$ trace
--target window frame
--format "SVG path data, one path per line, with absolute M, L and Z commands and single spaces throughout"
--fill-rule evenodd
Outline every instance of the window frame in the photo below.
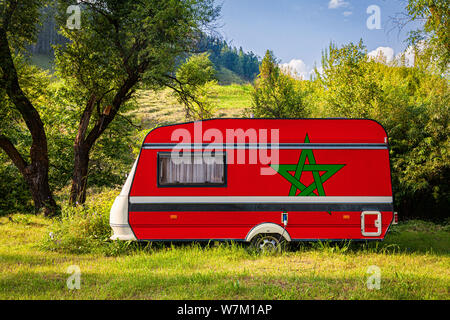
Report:
M 157 157 L 156 180 L 158 188 L 180 188 L 199 187 L 206 188 L 227 187 L 228 178 L 227 177 L 228 170 L 227 169 L 228 164 L 227 161 L 227 153 L 220 151 L 218 152 L 214 151 L 210 153 L 214 154 L 217 153 L 222 154 L 223 158 L 223 163 L 224 167 L 223 171 L 224 179 L 224 183 L 189 183 L 167 184 L 160 184 L 160 155 L 164 156 L 172 154 L 170 152 L 164 151 L 162 152 L 157 152 Z M 189 154 L 194 155 L 203 155 L 203 152 L 193 151 L 195 152 L 188 151 Z

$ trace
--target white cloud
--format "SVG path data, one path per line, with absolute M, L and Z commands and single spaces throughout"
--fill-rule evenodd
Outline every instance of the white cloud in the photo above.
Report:
M 289 63 L 285 63 L 280 65 L 280 68 L 286 73 L 291 73 L 294 77 L 299 78 L 301 78 L 305 80 L 309 80 L 309 76 L 311 72 L 311 68 L 308 68 L 304 62 L 300 59 L 292 59 Z
M 349 4 L 350 3 L 343 0 L 330 0 L 330 2 L 328 4 L 328 8 L 331 9 L 336 9 L 342 7 L 347 7 Z
M 394 50 L 390 47 L 378 47 L 378 48 L 368 53 L 368 55 L 369 57 L 379 61 L 384 61 L 388 63 L 392 62 L 394 59 Z
M 409 67 L 413 67 L 414 66 L 415 58 L 415 51 L 414 47 L 410 46 L 404 51 L 399 53 L 395 56 L 395 60 L 398 61 L 399 64 L 402 65 Z
M 351 15 L 352 15 L 353 12 L 351 11 L 344 11 L 343 14 L 346 18 L 347 17 Z
M 422 50 L 424 46 L 420 44 L 415 48 L 410 46 L 405 50 L 396 54 L 395 54 L 393 49 L 389 47 L 380 47 L 368 53 L 369 57 L 377 61 L 389 63 L 393 62 L 397 65 L 405 66 L 409 67 L 413 67 L 415 62 L 415 50 Z
M 404 51 L 397 54 L 395 58 L 399 65 L 401 65 L 409 67 L 414 67 L 415 63 L 415 54 L 423 52 L 426 48 L 426 42 L 422 40 L 418 42 L 415 46 L 410 46 Z

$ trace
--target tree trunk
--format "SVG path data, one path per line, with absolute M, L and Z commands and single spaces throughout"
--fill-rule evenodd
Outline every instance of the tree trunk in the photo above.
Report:
M 79 123 L 77 135 L 74 142 L 74 170 L 72 178 L 72 182 L 70 198 L 70 205 L 84 204 L 86 199 L 86 193 L 88 176 L 89 154 L 96 141 L 106 129 L 115 117 L 123 103 L 130 98 L 133 86 L 138 82 L 139 74 L 134 74 L 127 78 L 115 94 L 111 107 L 107 108 L 100 115 L 100 103 L 102 98 L 93 93 L 87 102 Z M 88 128 L 95 105 L 97 104 L 98 120 L 88 134 Z
M 44 207 L 44 214 L 47 216 L 53 215 L 57 212 L 58 208 L 50 190 L 48 180 L 48 163 L 45 156 L 41 155 L 41 158 L 35 156 L 40 152 L 35 150 L 31 151 L 32 158 L 32 163 L 28 164 L 23 158 L 12 143 L 4 135 L 0 135 L 0 148 L 2 148 L 17 167 L 24 178 L 31 192 L 35 208 L 36 214 Z M 36 145 L 33 145 L 34 148 L 36 149 Z
M 30 163 L 28 164 L 8 138 L 0 133 L 0 146 L 6 153 L 22 174 L 29 186 L 33 199 L 36 211 L 44 208 L 44 215 L 51 215 L 57 212 L 57 207 L 49 187 L 48 180 L 49 161 L 48 156 L 47 141 L 43 123 L 38 112 L 22 90 L 19 84 L 17 72 L 12 57 L 5 29 L 0 28 L 0 66 L 3 76 L 0 81 L 7 94 L 16 108 L 20 113 L 32 137 L 32 144 L 30 150 Z
M 82 204 L 86 201 L 86 191 L 88 174 L 89 154 L 91 148 L 93 144 L 86 142 L 85 138 L 91 116 L 97 99 L 94 93 L 91 95 L 85 107 L 79 123 L 77 135 L 74 141 L 74 169 L 72 179 L 72 183 L 69 203 L 73 205 Z
M 29 186 L 32 196 L 36 212 L 37 214 L 43 207 L 43 212 L 45 216 L 50 216 L 55 214 L 58 210 L 58 208 L 50 190 L 48 180 L 48 174 L 47 169 L 38 165 L 34 165 L 31 169 L 32 173 L 24 178 Z
M 74 205 L 81 204 L 85 203 L 86 197 L 87 182 L 88 176 L 89 155 L 90 147 L 86 146 L 85 143 L 79 143 L 74 146 L 75 152 L 74 163 L 74 167 L 70 197 L 70 203 Z

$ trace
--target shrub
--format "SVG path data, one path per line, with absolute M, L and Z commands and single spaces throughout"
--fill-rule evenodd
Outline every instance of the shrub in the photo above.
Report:
M 97 194 L 90 196 L 88 201 L 82 206 L 74 207 L 65 202 L 62 206 L 61 216 L 56 218 L 41 243 L 42 248 L 46 250 L 70 253 L 101 253 L 107 255 L 116 255 L 127 251 L 131 243 L 119 241 L 110 241 L 111 231 L 109 223 L 109 217 L 110 209 L 120 190 L 108 190 Z
M 290 70 L 283 70 L 279 67 L 278 62 L 274 55 L 271 51 L 267 50 L 266 54 L 260 67 L 260 73 L 255 81 L 254 87 L 252 93 L 252 106 L 249 111 L 256 117 L 271 118 L 291 118 L 302 117 L 306 115 L 304 101 L 304 95 L 303 91 L 299 90 L 301 81 L 296 80 Z
M 19 171 L 6 156 L 0 151 L 0 216 L 4 216 L 10 214 L 20 212 L 34 212 L 34 208 L 29 188 Z

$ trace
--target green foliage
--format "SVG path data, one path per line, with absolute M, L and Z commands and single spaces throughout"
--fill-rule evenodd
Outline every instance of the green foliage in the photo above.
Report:
M 110 241 L 111 231 L 109 224 L 109 215 L 110 209 L 115 198 L 119 192 L 114 190 L 108 190 L 91 197 L 89 201 L 83 206 L 73 207 L 66 202 L 62 207 L 62 213 L 60 217 L 54 219 L 53 223 L 44 237 L 41 242 L 41 248 L 49 251 L 53 251 L 69 253 L 90 253 L 94 252 L 109 255 L 115 255 L 127 252 L 130 246 L 128 242 L 114 241 Z
M 368 118 L 373 105 L 378 103 L 380 88 L 376 85 L 376 80 L 370 72 L 371 63 L 365 63 L 367 60 L 367 50 L 361 42 L 356 45 L 352 43 L 346 45 L 339 49 L 331 43 L 329 50 L 324 52 L 322 60 L 323 76 L 319 76 L 319 80 L 324 88 L 326 88 L 326 92 L 323 92 L 328 108 L 327 112 L 329 116 L 342 117 Z
M 301 117 L 305 115 L 305 109 L 303 99 L 304 94 L 299 88 L 297 82 L 292 76 L 281 70 L 275 57 L 270 50 L 267 51 L 260 67 L 260 72 L 255 82 L 254 89 L 252 93 L 253 104 L 249 111 L 256 117 L 272 117 L 276 118 Z
M 27 183 L 17 168 L 3 150 L 0 148 L 0 215 L 16 212 L 32 212 L 31 195 Z M 45 110 L 49 110 L 49 88 L 51 79 L 48 73 L 34 66 L 30 65 L 24 57 L 20 54 L 14 54 L 13 57 L 19 80 L 19 83 L 23 91 L 40 113 L 41 117 L 44 117 Z M 8 137 L 27 162 L 29 162 L 29 152 L 32 142 L 32 138 L 24 120 L 4 90 L 0 87 L 0 133 Z
M 95 158 L 91 159 L 95 147 L 103 138 L 104 145 L 97 148 L 116 156 L 120 151 L 110 141 L 115 139 L 110 135 L 107 139 L 104 135 L 119 127 L 116 118 L 125 118 L 133 102 L 136 90 L 143 88 L 159 89 L 169 87 L 176 91 L 187 105 L 195 107 L 195 102 L 200 105 L 207 93 L 203 88 L 192 105 L 192 94 L 184 90 L 184 84 L 173 76 L 177 60 L 192 48 L 196 35 L 216 17 L 220 8 L 216 7 L 213 0 L 163 1 L 151 0 L 143 2 L 102 0 L 93 2 L 82 1 L 81 29 L 72 30 L 66 26 L 66 10 L 71 1 L 59 0 L 59 14 L 57 18 L 63 34 L 70 41 L 67 45 L 56 50 L 56 65 L 57 75 L 64 80 L 64 84 L 69 93 L 69 100 L 78 110 L 78 123 L 76 136 L 74 140 L 74 167 L 70 199 L 72 203 L 84 203 L 87 183 L 92 180 L 89 174 L 88 165 L 92 166 L 96 163 Z M 116 166 L 107 164 L 104 157 L 96 161 L 99 167 L 112 169 Z
M 28 186 L 18 170 L 4 153 L 0 153 L 0 216 L 6 215 L 11 213 L 20 212 L 33 212 L 33 204 L 31 200 L 31 195 Z
M 202 36 L 199 40 L 196 46 L 196 52 L 208 52 L 216 70 L 223 73 L 222 69 L 230 70 L 233 74 L 238 76 L 239 82 L 233 81 L 224 84 L 239 83 L 243 79 L 247 81 L 254 81 L 258 73 L 260 62 L 260 58 L 252 52 L 244 52 L 242 48 L 231 47 L 226 41 L 215 37 L 202 34 Z
M 23 154 L 31 147 L 31 135 L 26 127 L 25 122 L 7 94 L 4 88 L 0 88 L 0 132 L 12 140 L 19 152 Z M 32 102 L 42 105 L 45 104 L 45 100 L 46 88 L 49 83 L 49 78 L 47 74 L 36 67 L 28 65 L 26 61 L 22 55 L 16 53 L 13 57 L 19 79 L 19 83 L 22 89 Z M 38 86 L 34 88 L 34 84 L 38 84 Z
M 73 171 L 73 143 L 76 133 L 77 119 L 81 111 L 78 104 L 80 97 L 73 94 L 65 82 L 52 78 L 49 74 L 30 64 L 18 54 L 15 58 L 15 63 L 18 73 L 21 87 L 38 111 L 44 124 L 48 142 L 48 150 L 50 162 L 49 173 L 49 182 L 52 190 L 59 190 L 65 187 L 70 181 Z M 136 155 L 131 152 L 142 141 L 136 141 L 135 136 L 137 128 L 130 123 L 134 121 L 133 115 L 119 116 L 106 133 L 99 139 L 98 144 L 93 148 L 89 180 L 90 185 L 94 187 L 105 186 L 118 186 L 123 183 L 124 173 L 128 172 Z M 0 152 L 0 215 L 18 212 L 32 212 L 31 197 L 28 186 L 22 176 L 4 152 Z M 12 140 L 19 152 L 26 155 L 31 145 L 31 136 L 22 118 L 15 108 L 11 108 L 9 99 L 4 95 L 0 102 L 0 131 Z M 123 108 L 124 113 L 128 113 L 136 108 L 136 102 L 130 101 Z
M 70 30 L 65 27 L 66 9 L 73 1 L 60 0 L 60 13 L 58 20 L 63 29 L 64 36 L 73 42 L 64 48 L 57 49 L 57 57 L 56 61 L 60 75 L 65 78 L 75 77 L 77 85 L 101 95 L 121 85 L 127 77 L 140 76 L 146 87 L 162 87 L 168 79 L 167 75 L 174 71 L 175 62 L 178 57 L 192 47 L 192 37 L 202 27 L 214 20 L 217 15 L 217 9 L 211 0 L 170 1 L 164 2 L 153 0 L 144 2 L 103 0 L 84 4 L 80 30 Z M 104 98 L 105 103 L 112 103 L 113 95 Z
M 38 29 L 37 26 L 41 23 L 40 16 L 41 14 L 40 9 L 48 4 L 49 0 L 22 0 L 18 1 L 6 0 L 0 1 L 0 25 L 7 31 L 10 44 L 16 50 L 23 50 L 25 46 L 33 42 L 36 38 Z
M 214 107 L 211 99 L 210 98 L 214 93 L 214 86 L 216 85 L 217 81 L 213 79 L 215 74 L 215 70 L 213 65 L 209 58 L 208 54 L 203 53 L 198 55 L 193 55 L 187 59 L 187 61 L 179 67 L 176 73 L 176 77 L 180 83 L 182 90 L 175 90 L 174 94 L 178 101 L 185 106 L 186 116 L 187 119 L 202 119 L 211 117 Z
M 89 178 L 88 182 L 89 186 L 98 187 L 118 187 L 122 185 L 125 179 L 125 175 L 129 172 L 133 163 L 137 156 L 133 151 L 136 147 L 141 145 L 142 141 L 135 139 L 139 129 L 133 126 L 123 117 L 118 117 L 118 119 L 112 123 L 109 129 L 98 141 L 92 150 L 89 169 Z M 135 118 L 129 115 L 127 118 Z
M 409 42 L 414 46 L 418 46 L 423 52 L 422 59 L 425 59 L 429 65 L 437 64 L 438 69 L 442 72 L 448 72 L 450 61 L 450 8 L 448 0 L 409 0 L 406 8 L 411 20 L 424 22 L 422 28 L 410 32 Z
M 203 85 L 209 81 L 213 80 L 215 74 L 215 70 L 213 65 L 209 58 L 209 54 L 202 53 L 204 54 L 193 55 L 187 59 L 187 61 L 179 67 L 176 73 L 177 79 L 186 84 L 192 86 L 199 86 Z
M 391 159 L 393 174 L 393 184 L 397 208 L 402 215 L 414 217 L 442 218 L 448 216 L 447 210 L 450 198 L 448 184 L 450 178 L 449 163 L 449 110 L 450 94 L 448 80 L 418 67 L 390 66 L 367 58 L 365 48 L 361 42 L 356 45 L 351 43 L 340 48 L 330 45 L 329 50 L 323 54 L 323 74 L 318 76 L 317 82 L 325 89 L 319 91 L 326 107 L 317 107 L 314 116 L 362 118 L 371 118 L 381 123 L 387 131 L 391 150 Z

